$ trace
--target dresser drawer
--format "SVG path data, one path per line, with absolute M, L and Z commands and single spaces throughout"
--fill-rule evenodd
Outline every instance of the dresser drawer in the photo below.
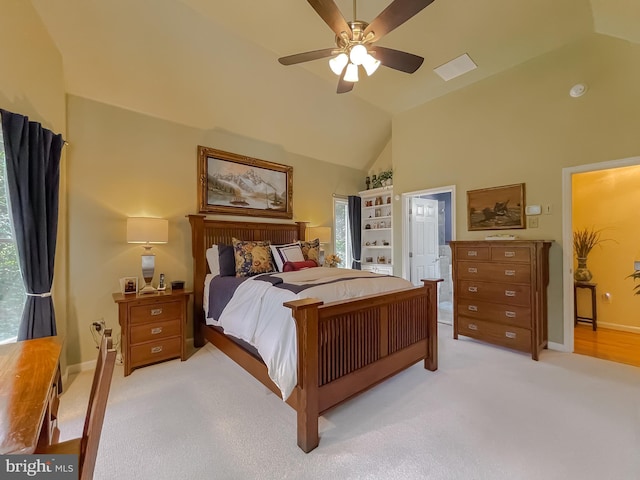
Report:
M 515 246 L 513 247 L 495 246 L 491 248 L 491 260 L 502 261 L 531 263 L 530 253 L 530 249 L 526 247 L 519 247 Z
M 132 306 L 130 314 L 130 323 L 142 323 L 152 321 L 156 322 L 166 320 L 178 318 L 182 318 L 182 302 L 160 302 L 156 303 Z
M 460 298 L 464 298 L 476 300 L 482 300 L 501 304 L 527 306 L 531 306 L 531 291 L 529 285 L 515 285 L 503 283 L 495 283 L 479 282 L 460 280 L 458 284 L 457 294 Z
M 484 320 L 526 328 L 531 328 L 531 311 L 530 307 L 511 305 L 512 306 L 481 301 L 476 301 L 464 298 L 457 300 L 457 315 L 470 318 Z
M 171 337 L 173 338 L 160 339 L 142 344 L 130 346 L 131 356 L 130 360 L 132 367 L 140 365 L 144 365 L 158 361 L 181 356 L 181 337 Z
M 456 258 L 459 260 L 490 260 L 490 250 L 488 246 L 456 246 Z
M 531 274 L 530 265 L 526 264 L 509 263 L 458 262 L 457 277 L 463 280 L 479 280 L 493 282 L 518 283 L 529 284 L 531 281 Z
M 140 324 L 131 327 L 130 338 L 130 344 L 136 344 L 148 341 L 152 341 L 169 337 L 181 335 L 181 319 L 174 319 L 161 322 L 157 322 Z
M 526 329 L 468 318 L 459 316 L 457 323 L 459 334 L 517 350 L 527 352 L 531 352 L 531 331 Z

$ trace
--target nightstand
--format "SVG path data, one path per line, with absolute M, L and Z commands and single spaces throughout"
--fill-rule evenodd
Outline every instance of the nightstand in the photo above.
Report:
M 133 369 L 161 361 L 180 357 L 183 362 L 186 358 L 185 353 L 185 326 L 187 319 L 187 305 L 192 292 L 187 290 L 167 290 L 165 291 L 142 295 L 138 294 L 131 294 L 113 293 L 113 299 L 118 305 L 122 339 L 122 354 L 124 358 L 124 373 L 127 377 Z

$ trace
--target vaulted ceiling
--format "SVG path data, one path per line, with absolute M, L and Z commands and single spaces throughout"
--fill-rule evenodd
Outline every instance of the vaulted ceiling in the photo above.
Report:
M 278 64 L 277 57 L 335 46 L 334 34 L 305 0 L 256 1 L 252 0 L 120 0 L 98 1 L 76 0 L 31 0 L 62 56 L 68 93 L 202 129 L 220 129 L 283 147 L 287 151 L 317 159 L 363 169 L 376 159 L 390 138 L 393 115 L 510 68 L 518 64 L 596 32 L 640 43 L 640 3 L 632 0 L 482 0 L 438 0 L 381 40 L 380 45 L 417 54 L 426 59 L 420 70 L 411 75 L 382 67 L 371 77 L 361 78 L 351 93 L 336 95 L 337 77 L 329 70 L 326 59 L 286 67 Z M 479 65 L 476 70 L 445 83 L 432 69 L 466 52 Z M 357 19 L 369 22 L 389 4 L 391 0 L 369 0 L 356 3 Z M 353 20 L 353 0 L 335 0 L 347 21 Z

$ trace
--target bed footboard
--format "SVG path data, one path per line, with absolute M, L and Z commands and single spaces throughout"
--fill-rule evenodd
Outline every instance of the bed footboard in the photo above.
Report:
M 319 444 L 318 417 L 327 410 L 368 389 L 387 378 L 423 359 L 426 370 L 437 370 L 437 283 L 441 280 L 423 280 L 423 287 L 392 292 L 385 294 L 326 304 L 316 299 L 303 299 L 285 303 L 291 310 L 296 323 L 299 354 L 298 367 L 298 384 L 293 394 L 297 396 L 298 445 L 305 453 L 312 450 Z

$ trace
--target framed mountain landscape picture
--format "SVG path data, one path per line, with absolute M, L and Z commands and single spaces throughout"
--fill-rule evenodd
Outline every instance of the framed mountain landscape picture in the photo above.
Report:
M 202 146 L 198 146 L 198 200 L 200 213 L 209 213 L 292 219 L 293 179 L 293 167 Z

